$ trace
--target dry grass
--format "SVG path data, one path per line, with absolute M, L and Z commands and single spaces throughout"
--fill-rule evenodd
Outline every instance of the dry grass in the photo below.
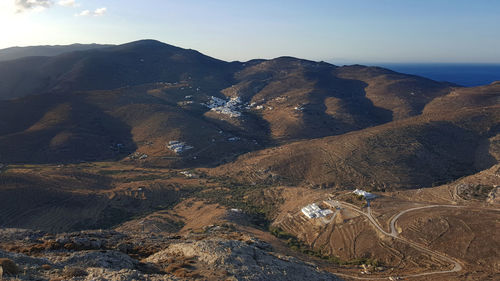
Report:
M 176 256 L 175 258 L 171 257 L 167 260 L 168 264 L 165 268 L 165 272 L 170 273 L 178 277 L 194 277 L 198 276 L 196 265 L 196 261 L 195 260 L 191 258 L 187 258 L 183 256 Z
M 77 267 L 65 267 L 63 271 L 63 276 L 67 278 L 80 277 L 88 275 L 88 274 L 83 268 Z

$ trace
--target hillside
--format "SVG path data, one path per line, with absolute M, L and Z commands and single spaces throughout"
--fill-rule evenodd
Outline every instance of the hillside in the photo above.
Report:
M 446 94 L 451 91 L 450 85 L 414 76 L 397 73 L 385 69 L 361 66 L 350 66 L 338 67 L 327 63 L 307 61 L 288 57 L 283 57 L 267 61 L 250 61 L 245 68 L 235 74 L 237 83 L 230 88 L 225 89 L 221 92 L 229 97 L 239 96 L 242 100 L 254 105 L 258 113 L 269 125 L 269 133 L 273 140 L 285 141 L 316 138 L 331 135 L 338 135 L 389 122 L 402 119 L 420 114 L 426 104 L 435 98 Z
M 120 89 L 111 91 L 99 91 L 80 93 L 35 95 L 15 100 L 0 102 L 1 125 L 0 130 L 0 163 L 61 163 L 103 160 L 124 160 L 139 163 L 176 164 L 186 166 L 195 166 L 204 163 L 217 163 L 234 153 L 239 153 L 258 148 L 259 144 L 246 136 L 245 130 L 229 125 L 222 127 L 211 119 L 203 115 L 209 109 L 199 103 L 208 101 L 208 96 L 187 83 L 174 84 L 153 84 Z M 181 141 L 191 148 L 177 153 L 167 147 L 170 141 Z M 192 103 L 186 103 L 185 95 L 198 95 L 188 100 Z M 259 138 L 258 132 L 252 135 Z M 11 146 L 19 149 L 12 150 Z
M 268 146 L 343 134 L 418 115 L 431 100 L 445 95 L 454 90 L 449 85 L 414 76 L 406 75 L 379 68 L 358 66 L 338 67 L 330 64 L 285 57 L 268 60 L 254 60 L 244 63 L 229 63 L 211 58 L 192 50 L 187 50 L 151 40 L 144 40 L 107 48 L 68 53 L 53 57 L 31 57 L 0 63 L 0 77 L 7 82 L 0 85 L 0 95 L 6 99 L 23 96 L 19 99 L 0 101 L 0 144 L 0 161 L 8 163 L 50 163 L 124 159 L 128 156 L 139 158 L 145 162 L 163 165 L 178 165 L 194 167 L 206 164 L 214 165 L 230 161 L 239 154 Z M 180 155 L 167 149 L 169 141 L 181 141 L 194 149 Z M 17 145 L 19 149 L 11 150 L 12 145 Z
M 414 278 L 420 280 L 498 280 L 500 242 L 493 222 L 498 221 L 500 196 L 500 82 L 478 87 L 462 87 L 376 67 L 356 65 L 341 66 L 289 57 L 241 62 L 227 62 L 153 40 L 143 40 L 117 46 L 70 52 L 52 56 L 35 56 L 0 62 L 0 241 L 0 280 L 94 280 L 99 277 L 111 280 L 290 280 L 383 279 Z
M 339 70 L 337 75 L 345 79 L 353 79 L 362 81 L 367 84 L 365 89 L 367 98 L 371 100 L 376 107 L 392 111 L 393 120 L 398 120 L 421 114 L 425 105 L 434 99 L 449 93 L 451 89 L 454 85 L 450 83 L 437 82 L 432 80 L 417 76 L 398 73 L 390 70 L 378 67 L 366 67 L 358 65 L 344 67 Z
M 217 174 L 236 174 L 238 179 L 249 182 L 259 182 L 344 188 L 353 188 L 361 186 L 382 190 L 386 189 L 427 187 L 453 180 L 463 176 L 469 175 L 498 163 L 500 147 L 498 146 L 500 115 L 498 100 L 498 84 L 478 88 L 460 89 L 429 104 L 426 114 L 342 135 L 297 142 L 244 155 L 234 162 L 218 168 Z M 451 100 L 461 109 L 454 109 L 442 101 Z
M 9 99 L 34 94 L 50 92 L 68 92 L 80 90 L 98 90 L 113 89 L 129 85 L 135 85 L 154 82 L 173 82 L 190 79 L 198 81 L 206 87 L 218 87 L 231 82 L 231 70 L 239 65 L 231 64 L 205 56 L 196 51 L 183 49 L 152 40 L 144 40 L 106 48 L 65 53 L 54 57 L 29 57 L 10 61 L 0 62 L 0 80 L 5 81 L 0 87 L 0 99 Z
M 0 61 L 15 60 L 23 57 L 38 56 L 56 56 L 65 53 L 76 51 L 81 51 L 86 50 L 103 48 L 112 46 L 113 45 L 93 44 L 73 44 L 69 45 L 55 45 L 37 46 L 17 47 L 13 47 L 2 49 L 0 49 Z

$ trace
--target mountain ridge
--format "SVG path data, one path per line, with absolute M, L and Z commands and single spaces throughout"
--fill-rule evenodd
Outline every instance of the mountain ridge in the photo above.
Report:
M 85 44 L 75 43 L 68 45 L 44 45 L 34 46 L 18 47 L 18 46 L 0 49 L 0 61 L 12 60 L 24 57 L 35 56 L 55 56 L 60 54 L 74 51 L 94 49 L 109 47 L 114 45 L 91 43 L 93 44 Z
M 184 279 L 223 280 L 237 278 L 260 280 L 270 277 L 280 280 L 305 279 L 323 280 L 370 278 L 417 278 L 428 281 L 449 280 L 493 280 L 498 274 L 497 253 L 500 243 L 491 222 L 497 220 L 500 194 L 500 82 L 471 88 L 363 65 L 341 66 L 286 56 L 267 60 L 257 59 L 246 62 L 227 62 L 206 56 L 196 50 L 184 49 L 153 40 L 141 40 L 117 46 L 64 53 L 53 57 L 27 57 L 0 63 L 0 229 L 0 268 L 9 263 L 9 274 L 19 273 L 22 279 L 93 280 L 98 277 L 113 280 L 171 280 Z

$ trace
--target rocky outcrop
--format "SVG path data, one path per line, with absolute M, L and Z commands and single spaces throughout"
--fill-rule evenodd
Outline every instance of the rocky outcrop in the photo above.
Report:
M 82 252 L 76 252 L 72 254 L 68 257 L 62 257 L 52 258 L 52 262 L 59 264 L 64 264 L 86 268 L 92 267 L 99 268 L 104 268 L 116 270 L 127 269 L 132 269 L 137 268 L 139 262 L 131 258 L 127 255 L 117 251 L 84 251 Z
M 318 269 L 315 265 L 302 262 L 294 258 L 273 253 L 270 245 L 247 234 L 232 232 L 215 225 L 201 234 L 191 234 L 184 237 L 152 234 L 146 235 L 126 234 L 114 231 L 100 230 L 69 233 L 51 234 L 18 229 L 4 229 L 0 231 L 0 258 L 15 266 L 19 273 L 15 277 L 4 268 L 4 279 L 17 278 L 12 280 L 49 280 L 53 279 L 82 281 L 99 280 L 121 281 L 144 280 L 230 280 L 339 280 L 336 276 Z
M 285 256 L 272 254 L 266 251 L 266 245 L 257 243 L 255 244 L 248 244 L 241 241 L 218 239 L 210 239 L 212 240 L 194 241 L 190 241 L 172 244 L 168 248 L 149 257 L 145 261 L 159 264 L 164 263 L 172 256 L 183 256 L 189 258 L 194 258 L 205 264 L 211 271 L 227 271 L 232 278 L 236 280 L 340 280 L 334 275 L 318 270 L 314 265 L 304 263 L 294 258 Z
M 103 268 L 90 268 L 86 270 L 88 274 L 83 280 L 86 281 L 133 281 L 137 280 L 156 281 L 169 281 L 180 280 L 175 277 L 167 275 L 153 274 L 145 274 L 137 270 L 126 269 L 118 270 L 119 271 Z M 81 278 L 76 280 L 82 280 Z

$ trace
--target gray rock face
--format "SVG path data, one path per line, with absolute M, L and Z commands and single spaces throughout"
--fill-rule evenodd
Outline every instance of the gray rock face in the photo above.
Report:
M 85 279 L 79 278 L 70 279 L 70 280 L 91 281 L 134 281 L 138 280 L 153 281 L 171 281 L 178 280 L 177 278 L 165 275 L 151 274 L 145 274 L 140 272 L 136 270 L 127 269 L 117 270 L 112 270 L 105 268 L 88 268 L 87 271 L 88 275 L 83 278 Z
M 72 254 L 68 257 L 54 259 L 54 263 L 62 265 L 80 266 L 85 268 L 89 267 L 104 268 L 117 270 L 124 269 L 133 269 L 137 266 L 139 262 L 131 258 L 127 255 L 117 251 L 83 251 L 81 252 L 77 252 Z
M 238 280 L 340 280 L 335 276 L 326 272 L 320 271 L 313 266 L 299 261 L 294 258 L 271 254 L 260 248 L 254 245 L 250 245 L 244 242 L 232 240 L 214 239 L 212 240 L 194 241 L 172 244 L 167 249 L 148 257 L 145 261 L 153 263 L 163 263 L 170 256 L 180 255 L 191 258 L 195 258 L 204 263 L 212 270 L 224 270 L 228 272 Z
M 95 231 L 68 233 L 55 235 L 11 229 L 0 232 L 0 239 L 14 243 L 30 255 L 0 250 L 0 258 L 7 258 L 16 263 L 22 273 L 11 280 L 48 280 L 56 278 L 63 278 L 63 280 L 93 281 L 172 280 L 333 280 L 341 280 L 332 274 L 318 270 L 314 265 L 303 262 L 291 257 L 274 254 L 269 244 L 249 236 L 241 236 L 239 241 L 221 237 L 222 233 L 215 231 L 209 231 L 209 236 L 176 237 L 155 235 L 141 236 L 131 236 L 111 231 Z M 70 249 L 65 247 L 40 247 L 51 243 L 71 245 Z M 148 253 L 141 256 L 137 253 Z M 30 249 L 39 249 L 31 252 Z
M 175 277 L 162 274 L 146 274 L 135 269 L 139 262 L 120 252 L 116 251 L 86 251 L 70 253 L 67 255 L 51 255 L 47 258 L 34 258 L 26 255 L 15 253 L 11 253 L 0 250 L 0 257 L 5 257 L 11 259 L 21 266 L 24 270 L 30 273 L 27 275 L 20 276 L 16 279 L 4 279 L 7 280 L 47 280 L 53 277 L 58 277 L 66 272 L 62 268 L 73 268 L 75 267 L 84 268 L 87 274 L 84 276 L 75 276 L 71 278 L 66 276 L 64 280 L 95 281 L 124 281 L 147 280 L 154 281 L 167 280 L 177 280 Z M 40 269 L 40 266 L 46 264 L 51 265 L 54 269 L 50 271 L 44 271 Z
M 25 255 L 24 254 L 7 252 L 2 250 L 0 250 L 0 258 L 8 258 L 12 260 L 17 264 L 26 265 L 36 265 L 51 264 L 51 263 L 48 259 L 44 258 L 36 258 Z

